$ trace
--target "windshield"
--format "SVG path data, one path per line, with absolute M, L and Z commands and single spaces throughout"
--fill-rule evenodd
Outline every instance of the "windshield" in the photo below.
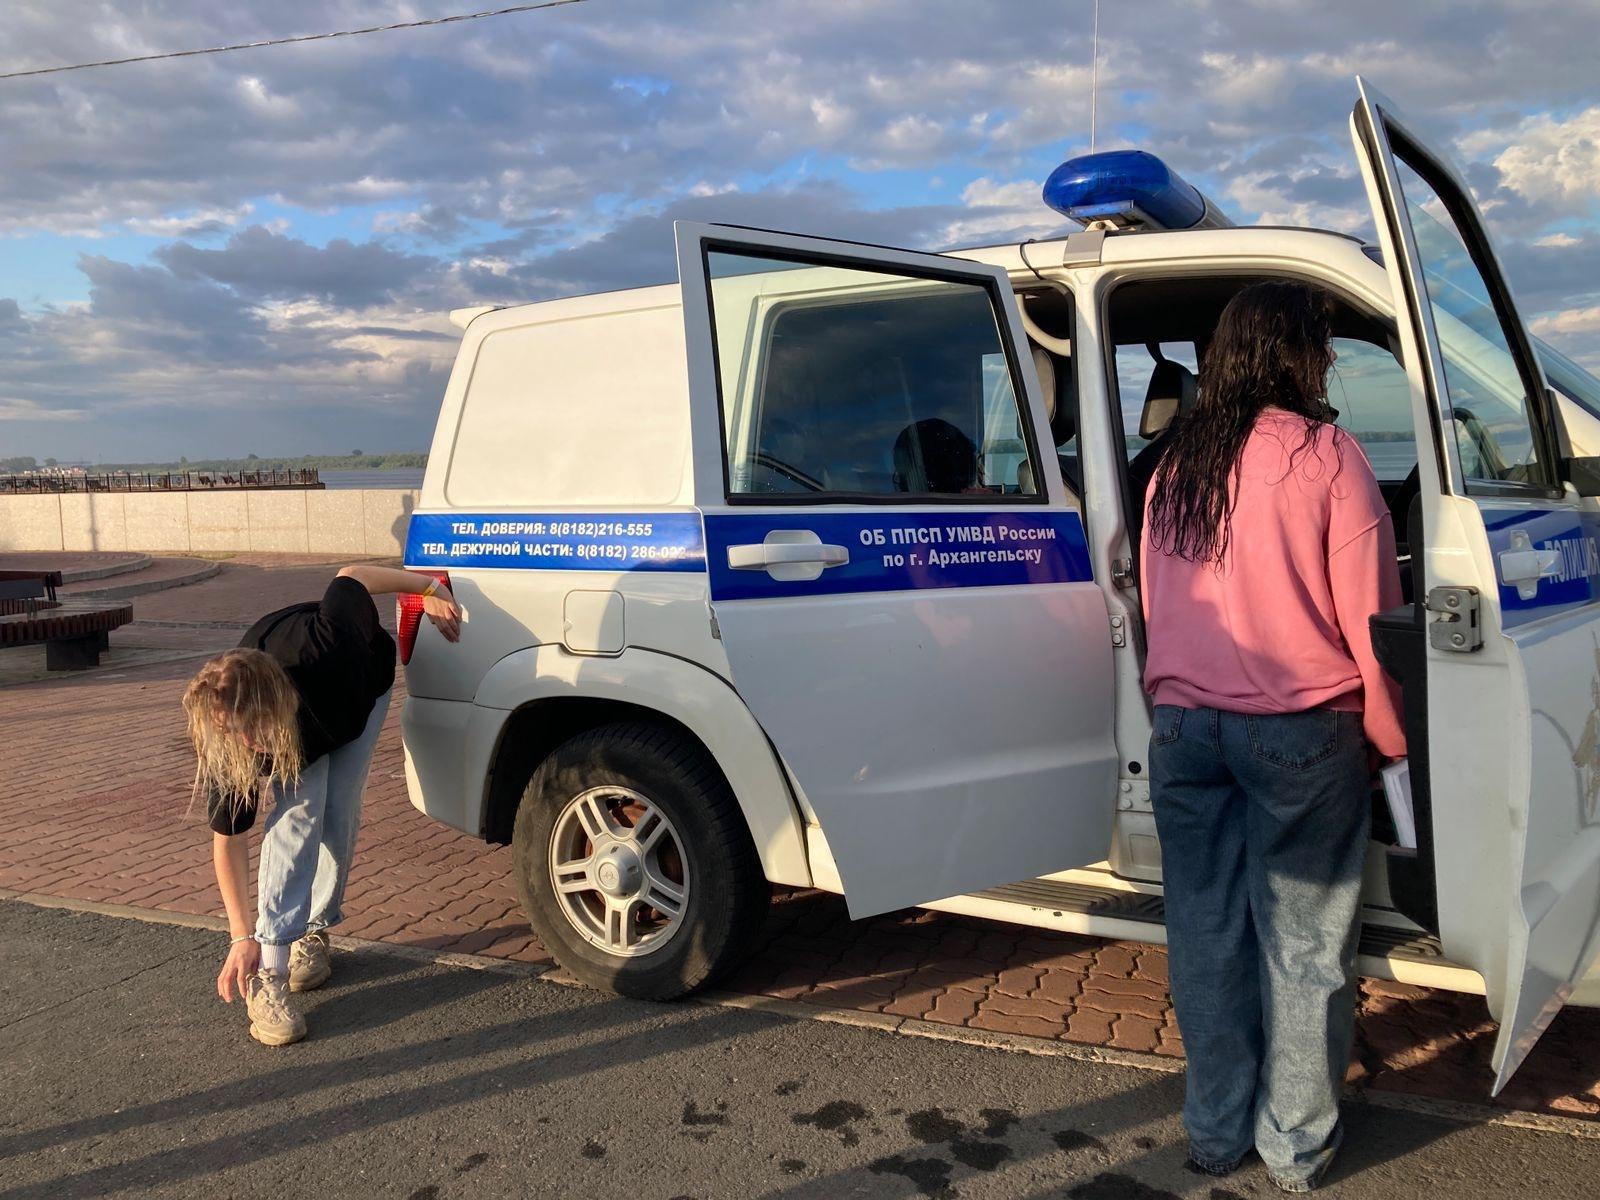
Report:
M 1551 464 L 1543 461 L 1536 432 L 1536 417 L 1513 347 L 1515 314 L 1499 312 L 1492 301 L 1488 282 L 1469 251 L 1467 233 L 1436 189 L 1403 158 L 1396 157 L 1395 165 L 1424 278 L 1442 359 L 1449 406 L 1462 471 L 1468 481 L 1545 484 L 1551 479 Z
M 1539 357 L 1549 383 L 1590 415 L 1600 418 L 1600 380 L 1573 361 L 1535 336 L 1531 339 Z
M 1550 385 L 1590 415 L 1600 418 L 1600 379 L 1538 337 L 1530 335 L 1530 340 Z M 1456 315 L 1457 328 L 1480 328 L 1485 320 L 1493 317 L 1486 298 L 1476 297 L 1466 289 L 1447 289 L 1429 297 L 1435 306 Z M 1381 248 L 1367 244 L 1362 251 L 1379 266 L 1384 265 Z

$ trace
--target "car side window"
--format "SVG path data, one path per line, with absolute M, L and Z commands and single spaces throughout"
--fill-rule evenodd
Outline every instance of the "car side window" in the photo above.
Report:
M 1015 372 L 990 288 L 968 281 L 923 278 L 855 267 L 773 259 L 732 251 L 711 251 L 707 257 L 731 497 L 812 497 L 1036 498 L 1041 494 Z
M 1331 341 L 1338 356 L 1328 382 L 1328 401 L 1339 413 L 1337 424 L 1351 433 L 1362 447 L 1379 481 L 1402 482 L 1417 463 L 1417 456 L 1409 380 L 1402 365 L 1388 349 L 1359 339 L 1336 337 Z

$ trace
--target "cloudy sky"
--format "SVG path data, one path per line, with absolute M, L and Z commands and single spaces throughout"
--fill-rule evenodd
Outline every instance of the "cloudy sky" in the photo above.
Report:
M 83 461 L 425 448 L 454 349 L 450 307 L 522 301 L 673 279 L 670 219 L 689 216 L 928 248 L 1048 234 L 1064 224 L 1038 202 L 1038 183 L 1059 160 L 1088 149 L 1091 0 L 589 0 L 573 7 L 447 27 L 0 82 L 0 452 Z M 1375 81 L 1466 165 L 1535 330 L 1593 369 L 1600 366 L 1600 3 L 1592 0 L 1141 0 L 1104 6 L 1098 146 L 1138 145 L 1166 157 L 1242 222 L 1308 223 L 1360 232 L 1368 220 L 1346 133 L 1357 71 Z M 221 5 L 191 0 L 10 0 L 0 8 L 0 72 L 449 14 L 492 5 L 454 0 L 299 0 Z

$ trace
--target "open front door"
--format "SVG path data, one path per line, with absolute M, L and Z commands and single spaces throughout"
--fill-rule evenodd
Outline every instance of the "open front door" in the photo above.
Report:
M 1491 1012 L 1502 1023 L 1493 1058 L 1500 1090 L 1600 952 L 1600 512 L 1562 483 L 1562 436 L 1558 414 L 1478 213 L 1461 178 L 1444 157 L 1423 144 L 1391 104 L 1364 84 L 1352 119 L 1356 148 L 1376 215 L 1414 395 L 1425 544 L 1418 595 L 1426 591 L 1428 730 L 1441 938 L 1446 954 L 1484 975 Z
M 1104 859 L 1110 843 L 1117 767 L 1110 629 L 1104 600 L 1091 576 L 1081 516 L 1050 461 L 1044 410 L 1006 276 L 1000 269 L 932 255 L 726 227 L 679 223 L 677 237 L 690 373 L 697 501 L 704 518 L 712 610 L 737 689 L 787 764 L 821 826 L 856 918 Z

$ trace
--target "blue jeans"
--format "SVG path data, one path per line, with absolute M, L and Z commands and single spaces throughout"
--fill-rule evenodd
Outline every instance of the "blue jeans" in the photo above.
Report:
M 1360 713 L 1318 709 L 1292 714 L 1254 715 L 1157 705 L 1150 751 L 1152 799 L 1162 852 L 1172 994 L 1189 1066 L 1184 1117 L 1193 1159 L 1203 1167 L 1224 1171 L 1255 1147 L 1277 1184 L 1291 1190 L 1309 1190 L 1330 1163 L 1341 1139 L 1339 1097 L 1353 1041 L 1357 918 L 1370 816 L 1369 781 Z
M 392 696 L 387 692 L 376 701 L 364 729 L 356 739 L 308 764 L 293 789 L 274 784 L 274 801 L 266 819 L 258 869 L 258 920 L 256 934 L 259 943 L 275 945 L 290 944 L 310 932 L 330 927 L 342 920 L 342 899 L 357 840 L 364 789 L 375 746 Z

